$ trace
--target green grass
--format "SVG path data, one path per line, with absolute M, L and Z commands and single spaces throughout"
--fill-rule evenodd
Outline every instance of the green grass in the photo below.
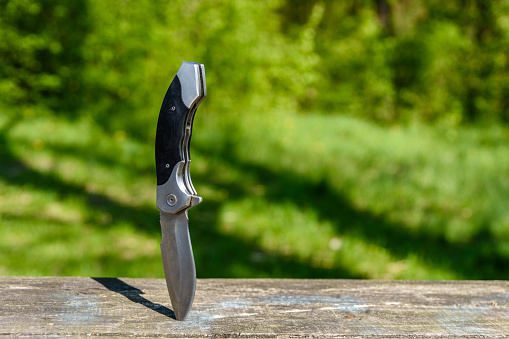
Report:
M 405 127 L 381 127 L 365 121 L 339 116 L 277 114 L 270 117 L 245 116 L 241 121 L 207 121 L 205 113 L 202 119 L 196 118 L 192 152 L 192 182 L 205 201 L 190 211 L 190 225 L 198 277 L 279 277 L 425 279 L 508 279 L 509 243 L 509 131 L 500 127 L 452 129 L 417 125 Z M 155 179 L 152 141 L 133 140 L 124 132 L 106 133 L 90 121 L 82 120 L 71 123 L 55 118 L 32 118 L 13 122 L 4 117 L 0 124 L 0 275 L 57 275 L 163 277 L 159 248 L 160 231 L 158 210 L 155 206 Z

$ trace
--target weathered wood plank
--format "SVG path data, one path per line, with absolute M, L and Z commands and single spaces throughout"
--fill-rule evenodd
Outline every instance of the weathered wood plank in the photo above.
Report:
M 194 306 L 185 322 L 174 321 L 164 279 L 155 279 L 48 277 L 0 277 L 0 335 L 19 337 L 111 336 L 126 337 L 276 337 L 281 338 L 308 337 L 369 338 L 509 338 L 509 281 L 481 281 L 427 282 L 354 280 L 324 280 L 216 279 L 198 280 Z

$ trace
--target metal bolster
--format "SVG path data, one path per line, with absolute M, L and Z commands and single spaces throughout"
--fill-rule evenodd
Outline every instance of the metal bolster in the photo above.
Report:
M 201 73 L 200 64 L 192 62 L 183 62 L 180 68 L 177 73 L 177 77 L 178 77 L 181 83 L 182 93 L 182 99 L 185 105 L 190 109 L 203 95 L 202 80 L 200 74 Z
M 185 175 L 184 170 L 185 161 L 179 161 L 174 167 L 170 177 L 166 183 L 157 186 L 157 193 L 156 204 L 159 209 L 163 212 L 175 214 L 192 205 L 194 198 L 187 191 L 184 184 L 184 180 L 183 176 Z

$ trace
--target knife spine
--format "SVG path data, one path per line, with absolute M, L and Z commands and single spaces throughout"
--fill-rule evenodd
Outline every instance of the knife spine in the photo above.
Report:
M 190 79 L 186 77 L 185 83 L 187 83 L 186 88 L 191 88 L 196 89 L 195 96 L 191 102 L 191 106 L 186 117 L 184 137 L 182 141 L 182 147 L 185 164 L 185 168 L 184 173 L 185 177 L 184 182 L 189 193 L 193 195 L 198 194 L 192 183 L 190 171 L 190 164 L 191 160 L 190 153 L 190 144 L 195 113 L 199 105 L 205 97 L 206 93 L 206 87 L 204 75 L 204 67 L 202 64 L 191 62 L 184 62 L 181 67 L 181 68 L 177 74 L 178 77 L 181 69 L 188 70 L 191 65 L 193 72 L 187 71 L 188 72 L 183 71 L 180 76 L 194 77 L 195 86 L 189 86 Z M 188 93 L 184 93 L 184 87 L 181 94 L 184 102 L 186 101 L 186 97 L 189 98 Z

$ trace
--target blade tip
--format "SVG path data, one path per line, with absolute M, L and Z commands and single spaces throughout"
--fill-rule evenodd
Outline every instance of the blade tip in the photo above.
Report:
M 176 309 L 174 312 L 175 314 L 176 320 L 180 321 L 184 321 L 186 318 L 188 314 L 189 308 L 186 310 L 180 310 Z

